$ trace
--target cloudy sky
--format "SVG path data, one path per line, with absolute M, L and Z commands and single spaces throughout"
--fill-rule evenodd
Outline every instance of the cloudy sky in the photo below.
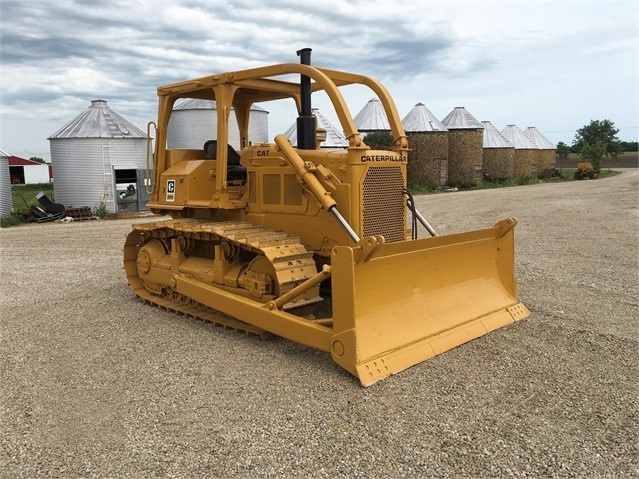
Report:
M 365 74 L 381 80 L 392 93 L 402 119 L 418 101 L 423 103 L 441 120 L 456 106 L 463 106 L 480 121 L 489 120 L 500 130 L 509 124 L 537 127 L 550 141 L 571 144 L 576 130 L 594 120 L 610 119 L 620 131 L 620 140 L 638 141 L 638 1 L 470 1 L 224 0 L 104 0 L 99 2 L 80 0 L 0 0 L 0 148 L 16 156 L 50 158 L 48 137 L 87 108 L 93 99 L 106 99 L 110 107 L 143 130 L 156 114 L 156 86 L 212 74 L 283 62 L 297 62 L 296 49 L 311 47 L 313 65 Z M 269 109 L 269 138 L 287 129 L 295 120 L 295 111 Z M 372 96 L 371 92 L 344 92 L 354 117 Z M 317 105 L 325 116 L 336 125 L 336 117 L 326 104 Z

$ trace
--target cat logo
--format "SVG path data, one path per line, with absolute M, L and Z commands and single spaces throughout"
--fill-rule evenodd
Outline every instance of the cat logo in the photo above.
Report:
M 166 201 L 169 202 L 174 202 L 175 200 L 175 180 L 173 179 L 169 179 L 171 180 L 167 180 L 166 197 Z

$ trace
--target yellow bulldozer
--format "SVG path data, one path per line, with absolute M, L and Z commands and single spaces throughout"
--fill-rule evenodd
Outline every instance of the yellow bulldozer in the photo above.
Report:
M 155 144 L 149 210 L 172 218 L 134 225 L 124 245 L 124 270 L 135 295 L 159 307 L 258 335 L 272 334 L 331 353 L 332 359 L 366 386 L 530 314 L 517 298 L 514 271 L 514 218 L 505 219 L 485 229 L 440 236 L 418 210 L 405 182 L 409 147 L 396 107 L 386 87 L 367 76 L 311 66 L 311 49 L 297 51 L 300 61 L 208 76 L 159 87 L 158 119 L 148 125 L 149 138 L 155 133 Z M 350 85 L 367 86 L 380 100 L 390 123 L 395 146 L 392 151 L 373 150 L 365 144 L 347 107 L 340 88 Z M 176 101 L 186 99 L 215 100 L 216 128 L 200 149 L 167 148 L 169 121 Z M 275 135 L 273 143 L 254 143 L 248 135 L 251 106 L 285 99 L 294 102 L 297 110 L 297 143 L 294 147 L 282 134 Z M 324 150 L 310 103 L 314 92 L 323 92 L 331 101 L 348 143 L 348 148 Z M 239 152 L 229 144 L 229 118 L 234 110 L 241 145 Z M 428 233 L 419 239 L 419 223 Z
M 587 179 L 594 179 L 598 178 L 598 173 L 596 169 L 594 169 L 592 163 L 582 161 L 577 164 L 577 168 L 574 174 L 574 179 L 578 180 Z

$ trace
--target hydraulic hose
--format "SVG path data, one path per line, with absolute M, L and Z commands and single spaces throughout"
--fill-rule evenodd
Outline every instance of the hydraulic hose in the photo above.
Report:
M 411 220 L 412 228 L 411 226 L 412 239 L 417 239 L 417 227 L 416 222 L 419 221 L 422 225 L 429 233 L 432 237 L 437 236 L 437 234 L 434 229 L 417 209 L 414 200 L 412 193 L 407 190 L 408 189 L 403 189 L 403 193 L 408 197 L 407 202 L 407 206 L 412 214 L 412 222 Z

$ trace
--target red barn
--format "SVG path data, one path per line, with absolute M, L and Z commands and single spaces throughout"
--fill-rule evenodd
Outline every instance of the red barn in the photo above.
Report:
M 53 178 L 52 169 L 50 164 L 45 164 L 11 155 L 9 158 L 9 166 L 11 181 L 12 184 L 25 184 L 46 183 L 50 183 Z

